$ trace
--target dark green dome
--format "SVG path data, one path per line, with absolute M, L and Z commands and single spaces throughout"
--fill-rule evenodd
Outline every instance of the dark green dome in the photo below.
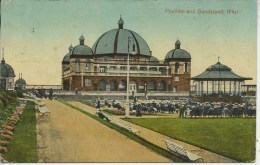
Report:
M 0 64 L 1 70 L 1 77 L 15 77 L 15 74 L 13 69 L 9 64 L 5 63 L 5 61 L 3 58 Z
M 70 45 L 69 50 L 69 51 L 64 57 L 62 62 L 69 62 L 72 49 L 73 49 L 72 45 Z
M 224 65 L 219 62 L 218 62 L 214 65 L 212 65 L 205 70 L 208 71 L 231 71 L 231 68 L 230 68 L 225 65 Z
M 191 59 L 191 58 L 190 54 L 186 51 L 182 49 L 174 49 L 170 51 L 166 54 L 165 60 L 176 59 Z
M 181 60 L 179 59 L 184 60 L 182 59 L 186 60 L 190 60 L 191 58 L 190 54 L 185 50 L 181 49 L 180 48 L 181 43 L 178 39 L 175 43 L 175 49 L 173 49 L 166 54 L 165 59 L 165 60 L 169 61 L 170 60 Z
M 152 56 L 151 56 L 149 60 L 153 62 L 159 62 L 159 61 L 156 57 Z
M 21 79 L 16 80 L 15 85 L 24 85 L 25 86 L 26 85 L 26 81 L 24 79 L 20 78 Z
M 85 56 L 89 56 L 93 55 L 93 52 L 91 48 L 84 44 L 85 39 L 83 35 L 81 35 L 79 39 L 80 42 L 79 45 L 75 46 L 71 51 L 71 55 Z

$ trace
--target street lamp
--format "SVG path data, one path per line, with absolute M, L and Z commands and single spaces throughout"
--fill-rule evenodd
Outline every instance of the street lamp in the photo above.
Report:
M 129 52 L 130 54 L 129 50 L 130 44 L 132 39 L 133 47 L 133 49 L 131 54 L 134 55 L 135 55 L 135 49 L 134 38 L 132 37 L 128 37 L 128 52 L 127 67 L 127 93 L 126 104 L 125 117 L 127 118 L 129 115 L 130 106 L 129 99 L 129 84 L 130 86 L 129 81 L 129 74 L 130 70 L 129 61 Z

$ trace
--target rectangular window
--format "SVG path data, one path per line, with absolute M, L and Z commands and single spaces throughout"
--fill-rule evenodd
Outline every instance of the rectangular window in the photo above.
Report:
M 91 80 L 89 79 L 85 79 L 85 86 L 91 86 Z
M 174 81 L 179 81 L 179 77 L 175 76 L 174 79 Z

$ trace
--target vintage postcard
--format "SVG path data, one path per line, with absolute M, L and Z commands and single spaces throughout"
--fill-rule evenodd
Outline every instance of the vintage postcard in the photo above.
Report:
M 54 0 L 1 0 L 0 67 L 0 163 L 66 163 L 107 163 L 111 162 L 118 163 L 170 163 L 255 163 L 257 150 L 256 120 L 257 100 L 257 1 L 252 0 Z

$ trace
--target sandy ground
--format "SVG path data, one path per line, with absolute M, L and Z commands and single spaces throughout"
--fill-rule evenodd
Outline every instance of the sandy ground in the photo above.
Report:
M 105 114 L 107 115 L 109 119 L 113 119 L 114 118 L 130 125 L 131 125 L 131 127 L 136 129 L 140 131 L 140 135 L 139 133 L 138 135 L 152 143 L 156 145 L 166 149 L 167 151 L 167 148 L 165 144 L 162 140 L 163 139 L 169 140 L 181 145 L 185 147 L 186 150 L 198 155 L 202 157 L 205 160 L 202 162 L 221 163 L 232 163 L 237 162 L 237 161 L 214 153 L 200 148 L 183 142 L 169 137 L 161 134 L 139 126 L 125 121 L 121 120 L 122 116 L 113 116 Z M 79 102 L 69 102 L 69 103 L 86 111 L 93 114 L 96 112 L 96 109 L 88 106 Z M 178 115 L 170 115 L 172 116 L 167 116 L 170 117 L 178 117 Z M 159 117 L 166 117 L 164 116 L 156 116 Z
M 50 115 L 43 118 L 43 117 L 38 116 L 37 132 L 38 150 L 39 162 L 170 162 L 172 161 L 154 152 L 121 134 L 107 127 L 93 119 L 57 101 L 44 100 L 50 111 Z

